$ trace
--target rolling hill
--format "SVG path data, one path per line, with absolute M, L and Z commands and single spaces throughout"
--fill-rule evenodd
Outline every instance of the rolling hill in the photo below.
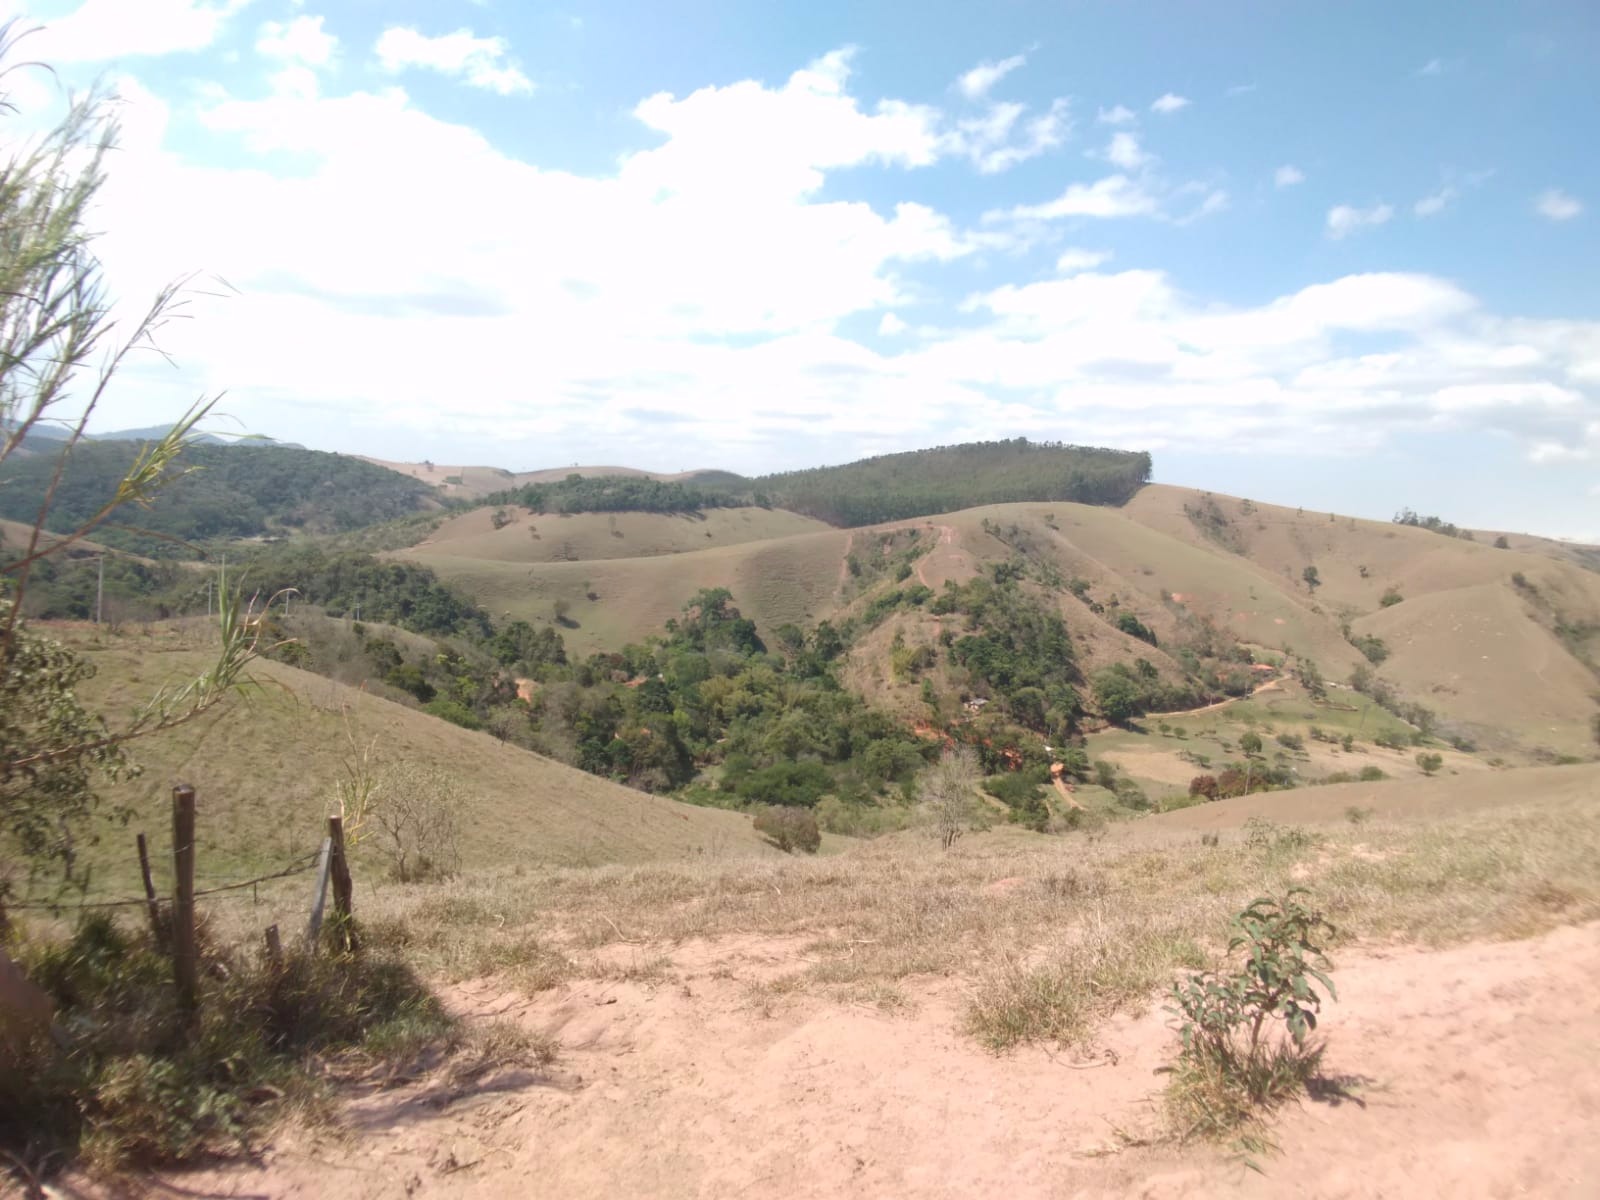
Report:
M 337 533 L 440 507 L 430 487 L 349 456 L 277 446 L 239 445 L 195 445 L 185 451 L 181 464 L 188 472 L 160 492 L 148 508 L 122 504 L 95 533 L 107 545 L 156 557 L 190 557 L 193 553 L 182 544 L 213 539 L 247 539 L 298 532 Z M 75 528 L 115 498 L 120 481 L 140 452 L 140 443 L 130 441 L 92 441 L 75 446 L 54 498 L 49 524 L 55 528 Z M 33 455 L 0 462 L 0 517 L 18 521 L 33 521 L 56 464 L 55 455 Z
M 1011 559 L 1029 563 L 1050 585 L 1085 672 L 1144 656 L 1168 679 L 1182 674 L 1167 648 L 1200 617 L 1265 655 L 1294 653 L 1340 682 L 1369 661 L 1352 639 L 1377 639 L 1387 656 L 1375 666 L 1378 678 L 1489 751 L 1534 759 L 1593 753 L 1593 696 L 1600 687 L 1600 579 L 1541 538 L 1507 549 L 1400 525 L 1297 510 L 1176 487 L 1149 485 L 1122 507 L 1036 502 L 994 505 L 846 531 L 829 530 L 782 510 L 712 509 L 696 517 L 635 513 L 554 517 L 525 514 L 495 530 L 489 509 L 455 518 L 400 556 L 426 564 L 496 615 L 543 623 L 563 615 L 567 645 L 578 655 L 649 637 L 701 587 L 725 587 L 767 638 L 785 621 L 805 627 L 860 611 L 893 581 L 854 579 L 848 566 L 879 538 L 918 529 L 926 549 L 915 561 L 915 580 L 937 591 Z M 846 673 L 853 687 L 909 717 L 922 710 L 913 682 L 890 682 L 886 658 L 893 638 L 932 646 L 944 625 L 925 612 L 901 611 L 861 638 Z M 1155 647 L 1130 637 L 1088 606 L 1113 601 L 1155 633 Z M 1311 589 L 1303 574 L 1314 565 L 1319 583 Z M 1074 580 L 1084 593 L 1080 601 L 1064 585 Z
M 201 870 L 215 878 L 237 878 L 312 850 L 346 764 L 369 748 L 376 765 L 402 759 L 452 773 L 465 796 L 461 823 L 463 863 L 470 869 L 521 864 L 586 865 L 648 861 L 692 855 L 777 853 L 753 832 L 747 816 L 695 807 L 628 789 L 351 687 L 275 662 L 261 661 L 252 668 L 260 691 L 190 725 L 139 741 L 134 757 L 144 772 L 138 778 L 101 789 L 106 801 L 133 809 L 133 829 L 164 829 L 170 786 L 181 779 L 198 789 Z M 145 634 L 94 638 L 89 630 L 66 633 L 98 671 L 80 690 L 87 705 L 113 715 L 128 711 L 164 683 L 191 677 L 206 666 L 208 629 L 194 623 L 174 623 Z M 138 887 L 131 832 L 109 825 L 93 851 L 96 888 L 115 893 Z

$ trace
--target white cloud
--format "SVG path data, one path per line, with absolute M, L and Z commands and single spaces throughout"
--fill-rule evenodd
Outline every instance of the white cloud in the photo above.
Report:
M 1158 201 L 1139 184 L 1119 173 L 1101 179 L 1091 184 L 1073 183 L 1056 199 L 1042 204 L 1018 206 L 1006 211 L 985 214 L 985 220 L 995 220 L 1007 217 L 1016 220 L 1049 220 L 1070 217 L 1114 218 L 1153 214 L 1159 210 Z
M 390 27 L 381 34 L 374 48 L 383 70 L 394 73 L 410 68 L 425 69 L 460 78 L 470 86 L 494 92 L 503 96 L 534 91 L 533 82 L 509 56 L 509 47 L 505 39 L 498 37 L 476 37 L 466 28 L 448 34 L 430 37 L 408 27 Z
M 216 42 L 229 18 L 249 4 L 250 0 L 88 0 L 68 15 L 45 22 L 42 30 L 26 42 L 26 56 L 54 64 L 101 61 L 203 50 Z
M 1442 74 L 1444 70 L 1444 65 L 1441 59 L 1436 57 L 1429 60 L 1417 70 L 1416 74 L 1423 76 L 1437 76 Z
M 1541 193 L 1535 200 L 1535 208 L 1539 215 L 1553 221 L 1564 221 L 1577 217 L 1583 212 L 1584 206 L 1579 200 L 1559 188 L 1552 188 Z
M 1158 269 L 1108 271 L 1105 250 L 1056 245 L 1054 270 L 1036 271 L 1038 259 L 983 253 L 1016 231 L 973 232 L 917 198 L 922 166 L 970 154 L 944 113 L 897 99 L 866 103 L 850 93 L 850 54 L 838 51 L 771 85 L 748 81 L 643 99 L 633 112 L 653 144 L 609 168 L 582 175 L 510 157 L 477 130 L 430 116 L 399 86 L 330 97 L 281 91 L 261 99 L 179 91 L 163 100 L 130 83 L 130 138 L 98 200 L 95 226 L 112 231 L 97 245 L 116 293 L 138 299 L 191 263 L 236 285 L 235 299 L 197 302 L 196 320 L 176 323 L 162 339 L 182 370 L 141 363 L 128 371 L 105 418 L 112 428 L 170 417 L 174 395 L 228 389 L 227 407 L 251 428 L 317 445 L 416 458 L 467 442 L 503 448 L 512 465 L 590 456 L 661 466 L 668 447 L 695 445 L 698 458 L 757 470 L 930 443 L 1014 433 L 1148 447 L 1329 453 L 1372 448 L 1397 431 L 1450 429 L 1504 433 L 1532 455 L 1552 446 L 1599 447 L 1600 322 L 1498 317 L 1454 284 L 1423 274 L 1376 273 L 1324 280 L 1260 304 L 1234 306 Z M 1169 214 L 1226 203 L 1209 184 L 1169 185 L 1119 174 L 1069 185 L 1054 201 L 997 216 L 1033 219 Z M 229 165 L 201 165 L 180 155 L 171 129 L 202 125 Z M 834 198 L 829 182 L 842 171 L 873 171 L 872 202 Z M 947 300 L 954 279 L 983 279 L 958 312 Z M 1030 116 L 1023 112 L 994 125 L 1015 142 Z M 471 221 L 447 219 L 462 193 L 475 197 Z
M 965 72 L 957 80 L 957 88 L 970 100 L 985 97 L 992 87 L 1007 75 L 1025 64 L 1026 56 L 1018 54 L 996 62 L 985 61 Z
M 1150 106 L 1151 111 L 1165 115 L 1175 113 L 1189 106 L 1191 102 L 1188 98 L 1169 92 L 1156 99 Z
M 1114 134 L 1104 153 L 1104 157 L 1115 165 L 1127 171 L 1134 171 L 1154 161 L 1154 157 L 1141 149 L 1137 135 L 1127 131 L 1120 131 Z
M 1287 188 L 1303 182 L 1307 176 L 1298 168 L 1290 163 L 1277 167 L 1273 176 L 1275 188 Z
M 1452 185 L 1444 185 L 1441 189 L 1418 200 L 1413 206 L 1414 215 L 1421 218 L 1431 217 L 1444 211 L 1460 194 Z
M 267 57 L 316 66 L 326 66 L 332 59 L 338 44 L 338 39 L 323 29 L 324 18 L 320 16 L 298 16 L 287 22 L 268 21 L 261 27 L 256 44 L 257 51 Z
M 1226 90 L 1227 96 L 1239 96 L 1253 93 L 1258 89 L 1258 85 L 1253 83 L 1249 83 L 1229 86 Z
M 1066 275 L 1076 274 L 1099 266 L 1110 260 L 1113 256 L 1112 252 L 1073 247 L 1064 251 L 1057 259 L 1056 269 L 1059 274 Z
M 1393 206 L 1386 204 L 1379 204 L 1367 209 L 1360 209 L 1347 205 L 1335 206 L 1329 210 L 1326 220 L 1326 229 L 1329 238 L 1340 239 L 1363 228 L 1386 224 L 1394 215 Z
M 1124 106 L 1119 104 L 1110 109 L 1099 109 L 1097 116 L 1097 120 L 1102 123 L 1114 125 L 1130 124 L 1137 120 L 1136 113 Z
M 1019 103 L 992 103 L 984 116 L 961 119 L 948 142 L 953 151 L 966 154 L 981 173 L 992 174 L 1001 172 L 1061 145 L 1072 129 L 1067 100 L 1057 98 L 1046 112 L 1021 121 L 1027 112 L 1027 106 Z

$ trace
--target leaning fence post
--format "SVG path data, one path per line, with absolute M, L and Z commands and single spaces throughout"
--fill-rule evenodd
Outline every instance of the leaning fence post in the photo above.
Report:
M 180 1009 L 192 1015 L 198 1007 L 198 958 L 196 940 L 194 900 L 196 792 L 191 785 L 180 784 L 173 787 L 173 853 L 175 884 L 172 930 L 172 954 L 177 997 Z
M 264 937 L 267 956 L 270 965 L 275 969 L 282 966 L 282 950 L 278 924 L 272 924 L 266 928 Z
M 333 895 L 335 918 L 338 924 L 339 935 L 347 951 L 356 950 L 356 938 L 352 920 L 353 885 L 347 858 L 342 820 L 341 816 L 331 816 L 327 818 L 328 840 L 331 846 L 330 873 Z
M 332 838 L 325 838 L 320 849 L 316 871 L 316 880 L 306 938 L 308 952 L 315 952 L 323 920 L 332 856 Z
M 136 838 L 137 850 L 145 896 L 147 913 L 153 944 L 159 949 L 163 947 L 165 940 L 161 924 L 160 911 L 149 859 L 147 839 L 145 833 L 139 832 Z

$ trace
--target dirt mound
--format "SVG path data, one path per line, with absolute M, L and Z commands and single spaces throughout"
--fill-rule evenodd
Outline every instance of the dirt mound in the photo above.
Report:
M 560 1036 L 565 1050 L 553 1076 L 535 1081 L 513 1073 L 457 1096 L 422 1083 L 367 1095 L 347 1105 L 345 1135 L 286 1134 L 257 1167 L 191 1174 L 173 1181 L 191 1193 L 342 1198 L 437 1195 L 493 1198 L 512 1194 L 789 1197 L 1280 1196 L 1591 1196 L 1600 1186 L 1600 1083 L 1584 1068 L 1600 1050 L 1600 1018 L 1587 987 L 1600 970 L 1600 924 L 1526 941 L 1431 952 L 1401 946 L 1343 955 L 1337 977 L 1343 1001 L 1328 1012 L 1330 1090 L 1278 1122 L 1279 1154 L 1259 1159 L 1260 1173 L 1210 1147 L 1129 1149 L 1157 1126 L 1161 1067 L 1174 1045 L 1159 1010 L 1110 1023 L 1087 1054 L 1030 1049 L 995 1058 L 959 1031 L 960 986 L 944 980 L 878 996 L 794 997 L 784 988 L 785 973 L 804 964 L 804 942 L 750 938 L 680 946 L 667 969 L 654 951 L 638 948 L 647 978 L 592 981 L 530 999 L 483 981 L 454 990 L 450 1001 L 472 1019 L 511 1019 Z

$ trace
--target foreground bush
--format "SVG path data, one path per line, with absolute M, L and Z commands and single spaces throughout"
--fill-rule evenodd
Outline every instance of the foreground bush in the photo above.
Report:
M 0 1075 L 0 1154 L 32 1171 L 81 1157 L 92 1168 L 182 1163 L 251 1149 L 252 1139 L 291 1105 L 316 1098 L 316 1064 L 333 1053 L 359 1062 L 415 1056 L 428 1046 L 453 1045 L 457 1026 L 405 964 L 384 946 L 368 943 L 361 954 L 346 956 L 287 953 L 280 963 L 206 950 L 200 1014 L 191 1022 L 175 1007 L 170 961 L 152 946 L 146 933 L 131 934 L 107 915 L 92 915 L 64 942 L 25 942 L 15 948 L 19 965 L 57 1004 L 56 1036 L 19 1047 Z
M 753 827 L 780 849 L 788 853 L 798 850 L 814 854 L 820 846 L 821 837 L 816 817 L 808 810 L 785 807 L 767 807 L 756 814 Z
M 1200 973 L 1172 985 L 1170 1010 L 1179 1017 L 1182 1046 L 1169 1097 L 1185 1136 L 1224 1136 L 1301 1092 L 1318 1071 L 1324 1047 L 1311 1041 L 1322 999 L 1311 983 L 1324 987 L 1330 998 L 1337 998 L 1319 941 L 1335 932 L 1320 914 L 1302 904 L 1305 889 L 1293 888 L 1281 899 L 1257 898 L 1233 920 L 1235 935 L 1229 942 L 1228 955 L 1243 951 L 1240 964 Z

